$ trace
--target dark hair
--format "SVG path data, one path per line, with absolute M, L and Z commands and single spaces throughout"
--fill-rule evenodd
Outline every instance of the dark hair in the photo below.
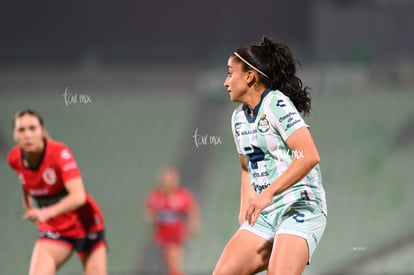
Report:
M 309 91 L 310 87 L 303 87 L 301 79 L 296 74 L 296 64 L 300 64 L 294 57 L 288 46 L 280 42 L 275 42 L 265 36 L 264 36 L 261 43 L 259 45 L 255 44 L 240 48 L 236 52 L 243 58 L 263 73 L 266 75 L 258 74 L 259 81 L 272 90 L 279 90 L 291 99 L 297 110 L 305 115 L 310 114 L 311 106 L 311 99 Z M 242 63 L 244 71 L 254 69 L 233 54 L 234 58 L 236 58 Z
M 32 109 L 24 109 L 19 111 L 15 114 L 12 125 L 14 130 L 15 126 L 15 120 L 27 114 L 30 115 L 35 116 L 38 120 L 41 126 L 44 127 L 44 121 L 40 113 Z M 45 137 L 46 139 L 50 139 L 50 136 L 46 130 L 45 128 Z

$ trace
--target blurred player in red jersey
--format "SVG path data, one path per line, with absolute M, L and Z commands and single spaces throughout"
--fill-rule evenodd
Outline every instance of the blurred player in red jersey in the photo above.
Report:
M 64 144 L 50 139 L 44 126 L 42 116 L 33 110 L 24 110 L 17 113 L 13 122 L 14 138 L 17 144 L 8 154 L 8 163 L 18 176 L 22 184 L 25 212 L 22 218 L 30 220 L 38 225 L 39 235 L 34 247 L 31 260 L 29 275 L 53 275 L 65 261 L 69 259 L 74 249 L 79 254 L 85 275 L 96 275 L 107 274 L 107 251 L 104 236 L 104 223 L 103 216 L 97 204 L 85 189 L 77 164 L 69 148 Z
M 155 242 L 161 247 L 163 254 L 163 258 L 169 275 L 184 275 L 182 265 L 183 255 L 184 251 L 183 246 L 186 239 L 190 236 L 198 233 L 200 226 L 200 214 L 194 198 L 190 192 L 180 185 L 180 180 L 178 172 L 173 168 L 169 167 L 164 169 L 160 174 L 159 185 L 155 188 L 147 195 L 146 208 L 146 215 L 148 220 L 155 225 L 154 232 Z

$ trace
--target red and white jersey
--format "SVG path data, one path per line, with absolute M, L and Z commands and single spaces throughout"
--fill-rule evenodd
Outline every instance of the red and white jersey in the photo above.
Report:
M 16 146 L 10 150 L 8 157 L 8 162 L 11 167 L 16 173 L 20 181 L 25 192 L 35 199 L 47 201 L 55 197 L 64 196 L 66 191 L 65 184 L 70 180 L 81 176 L 76 162 L 71 152 L 67 146 L 60 142 L 50 140 L 46 140 L 43 154 L 37 169 L 32 169 L 28 168 L 23 165 L 23 154 L 20 147 Z M 103 217 L 98 205 L 91 196 L 87 193 L 87 199 L 85 204 L 76 210 L 67 212 L 38 225 L 39 231 L 51 231 L 65 237 L 78 238 L 85 237 L 88 233 L 92 233 L 103 229 L 104 225 Z
M 158 189 L 155 189 L 148 194 L 147 201 L 147 206 L 155 215 L 157 225 L 164 224 L 184 223 L 187 215 L 195 206 L 195 202 L 193 197 L 189 191 L 182 187 L 181 187 L 170 193 L 165 193 Z

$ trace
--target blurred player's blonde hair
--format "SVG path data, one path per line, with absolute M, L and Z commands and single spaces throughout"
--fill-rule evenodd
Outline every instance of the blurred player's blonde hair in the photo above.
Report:
M 30 115 L 35 116 L 38 120 L 44 131 L 44 138 L 48 140 L 50 140 L 52 139 L 45 127 L 44 125 L 44 121 L 42 117 L 39 112 L 36 111 L 31 109 L 24 109 L 17 112 L 14 117 L 12 127 L 13 125 L 13 130 L 15 127 L 15 120 L 27 114 Z

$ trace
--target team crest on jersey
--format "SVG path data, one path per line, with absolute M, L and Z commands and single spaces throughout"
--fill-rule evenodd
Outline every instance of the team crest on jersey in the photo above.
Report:
M 46 168 L 43 173 L 42 177 L 45 182 L 50 185 L 52 185 L 56 183 L 56 175 L 55 171 L 51 168 Z
M 270 128 L 269 122 L 266 117 L 266 114 L 263 114 L 260 118 L 257 125 L 257 128 L 260 133 L 266 133 Z

